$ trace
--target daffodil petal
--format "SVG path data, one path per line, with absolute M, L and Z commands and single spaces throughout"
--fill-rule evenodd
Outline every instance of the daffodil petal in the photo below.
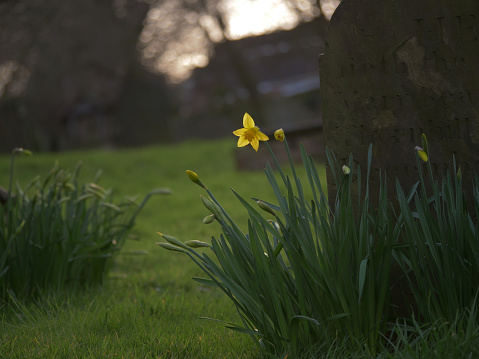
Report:
M 245 128 L 241 128 L 243 129 L 240 129 L 233 131 L 233 134 L 237 136 L 244 136 L 244 134 L 249 130 Z
M 256 134 L 256 138 L 257 136 L 258 140 L 263 141 L 268 141 L 269 139 L 269 137 L 260 131 L 257 131 Z
M 252 147 L 256 150 L 254 151 L 258 151 L 259 145 L 259 141 L 255 136 L 251 142 Z
M 422 161 L 427 162 L 428 160 L 428 156 L 426 152 L 424 151 L 418 151 L 419 157 L 420 157 Z
M 251 116 L 247 113 L 245 113 L 243 120 L 243 125 L 246 129 L 250 129 L 255 127 L 255 125 L 254 121 Z
M 239 147 L 243 147 L 249 144 L 249 140 L 248 142 L 244 137 L 240 137 L 238 140 L 237 146 Z

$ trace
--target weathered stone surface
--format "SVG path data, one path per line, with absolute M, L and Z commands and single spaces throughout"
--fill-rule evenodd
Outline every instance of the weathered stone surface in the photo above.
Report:
M 426 133 L 429 143 L 431 164 L 436 175 L 445 173 L 447 169 L 452 169 L 452 157 L 454 153 L 461 166 L 467 187 L 471 185 L 470 174 L 472 169 L 479 171 L 479 1 L 475 0 L 362 0 L 343 0 L 331 20 L 326 38 L 325 51 L 320 60 L 320 75 L 325 145 L 334 151 L 339 162 L 346 163 L 351 151 L 357 163 L 366 169 L 368 145 L 373 143 L 373 164 L 371 180 L 372 198 L 376 198 L 374 187 L 379 188 L 379 168 L 386 171 L 391 194 L 393 187 L 392 181 L 397 177 L 405 190 L 418 180 L 414 147 L 421 144 L 421 134 Z M 328 170 L 328 191 L 330 196 L 337 193 Z

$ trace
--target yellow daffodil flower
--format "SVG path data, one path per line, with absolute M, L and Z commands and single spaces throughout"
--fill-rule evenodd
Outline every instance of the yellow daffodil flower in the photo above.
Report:
M 274 135 L 275 139 L 281 142 L 283 142 L 285 138 L 284 130 L 281 128 L 277 130 L 274 133 Z
M 238 147 L 243 147 L 249 144 L 257 151 L 259 147 L 259 141 L 268 141 L 270 138 L 260 131 L 259 127 L 255 126 L 254 120 L 252 118 L 248 113 L 245 113 L 243 120 L 243 124 L 244 128 L 239 129 L 233 132 L 234 135 L 239 136 L 238 143 Z

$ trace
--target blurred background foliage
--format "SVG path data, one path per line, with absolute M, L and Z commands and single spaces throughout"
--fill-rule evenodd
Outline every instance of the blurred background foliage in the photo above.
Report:
M 292 122 L 304 123 L 308 127 L 320 125 L 319 82 L 317 64 L 328 20 L 340 0 L 110 0 L 2 0 L 0 4 L 0 151 L 6 152 L 19 145 L 37 151 L 57 151 L 86 148 L 112 148 L 179 141 L 194 137 L 210 139 L 230 134 L 245 111 L 249 111 L 259 123 L 271 128 Z

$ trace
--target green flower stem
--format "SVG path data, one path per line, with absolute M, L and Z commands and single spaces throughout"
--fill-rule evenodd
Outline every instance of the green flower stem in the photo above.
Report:
M 277 169 L 281 176 L 284 183 L 288 182 L 287 181 L 286 177 L 282 170 L 281 166 L 278 161 L 273 151 L 272 150 L 268 141 L 266 141 L 265 144 L 269 151 Z
M 293 175 L 294 179 L 297 180 L 298 180 L 298 176 L 297 176 L 295 168 L 290 151 L 287 140 L 287 138 L 285 138 L 283 142 L 284 142 L 285 150 L 286 150 L 289 162 Z

